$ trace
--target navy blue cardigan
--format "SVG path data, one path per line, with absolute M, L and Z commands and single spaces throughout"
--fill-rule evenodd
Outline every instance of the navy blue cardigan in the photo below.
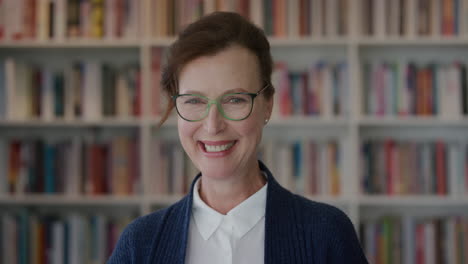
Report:
M 271 264 L 308 263 L 322 264 L 329 263 L 349 263 L 356 264 L 367 263 L 351 221 L 343 212 L 332 206 L 308 200 L 285 189 L 276 182 L 271 173 L 261 161 L 259 163 L 261 170 L 266 172 L 268 180 L 265 222 L 265 263 Z M 183 264 L 185 260 L 192 204 L 193 184 L 200 175 L 193 181 L 190 193 L 172 206 L 138 218 L 126 227 L 107 263 L 111 264 L 124 263 L 147 264 L 152 263 Z

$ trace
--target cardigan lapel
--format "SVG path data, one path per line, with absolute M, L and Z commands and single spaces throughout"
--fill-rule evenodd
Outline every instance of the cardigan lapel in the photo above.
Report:
M 269 170 L 260 160 L 259 162 L 260 169 L 266 173 L 268 181 L 266 209 L 265 216 L 265 235 L 264 262 L 270 264 L 281 263 L 303 263 L 305 254 L 303 244 L 305 240 L 303 232 L 303 226 L 297 217 L 297 211 L 294 204 L 294 195 L 278 184 Z M 193 198 L 194 184 L 201 174 L 198 174 L 192 182 L 191 186 L 190 193 L 172 207 L 163 220 L 157 241 L 154 241 L 153 248 L 155 251 L 151 263 L 163 263 L 184 264 L 185 260 Z
M 185 259 L 189 230 L 193 198 L 193 190 L 194 184 L 201 174 L 198 174 L 193 181 L 191 185 L 190 193 L 188 194 L 181 200 L 172 206 L 168 208 L 159 230 L 159 235 L 155 236 L 159 239 L 153 241 L 152 249 L 154 249 L 154 253 L 149 263 L 160 263 L 183 264 L 185 263 Z
M 261 162 L 259 162 L 261 170 L 267 173 L 268 179 L 267 199 L 265 217 L 265 256 L 264 263 L 272 264 L 277 263 L 304 263 L 306 254 L 304 242 L 306 243 L 305 235 L 303 231 L 303 224 L 298 217 L 298 212 L 295 206 L 293 194 L 278 184 L 266 166 Z

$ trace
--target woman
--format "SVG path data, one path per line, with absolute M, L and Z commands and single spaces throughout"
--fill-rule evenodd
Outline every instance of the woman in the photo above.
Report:
M 268 123 L 272 110 L 274 89 L 271 84 L 272 62 L 269 44 L 262 31 L 236 13 L 213 13 L 188 26 L 171 47 L 162 78 L 162 87 L 171 100 L 162 123 L 174 106 L 178 114 L 178 132 L 183 148 L 201 173 L 193 181 L 190 193 L 174 205 L 137 219 L 125 229 L 108 263 L 283 263 L 367 263 L 352 225 L 346 215 L 334 207 L 311 201 L 291 193 L 279 185 L 265 165 L 257 160 L 257 149 L 261 140 L 263 127 Z

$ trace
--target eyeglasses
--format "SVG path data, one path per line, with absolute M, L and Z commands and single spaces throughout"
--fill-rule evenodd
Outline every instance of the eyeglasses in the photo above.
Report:
M 269 86 L 267 85 L 256 93 L 248 93 L 244 92 L 225 94 L 216 99 L 210 99 L 204 96 L 196 94 L 181 94 L 172 96 L 172 98 L 175 102 L 177 112 L 182 119 L 191 122 L 201 121 L 208 115 L 211 105 L 216 104 L 218 110 L 224 118 L 234 121 L 240 121 L 249 117 L 252 111 L 255 98 Z

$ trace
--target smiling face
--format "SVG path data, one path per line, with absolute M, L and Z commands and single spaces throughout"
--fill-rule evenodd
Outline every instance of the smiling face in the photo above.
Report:
M 224 118 L 215 105 L 211 106 L 207 117 L 200 121 L 190 122 L 178 117 L 178 132 L 182 145 L 194 164 L 202 173 L 204 177 L 220 179 L 232 177 L 239 175 L 246 175 L 257 166 L 257 147 L 261 140 L 262 132 L 265 123 L 265 119 L 269 119 L 272 107 L 272 100 L 268 100 L 261 94 L 254 99 L 252 112 L 247 119 L 240 121 L 232 121 Z M 185 65 L 179 76 L 179 94 L 199 94 L 214 99 L 229 93 L 243 92 L 256 93 L 262 89 L 261 84 L 258 61 L 255 55 L 245 48 L 234 45 L 212 56 L 206 56 L 198 58 Z

